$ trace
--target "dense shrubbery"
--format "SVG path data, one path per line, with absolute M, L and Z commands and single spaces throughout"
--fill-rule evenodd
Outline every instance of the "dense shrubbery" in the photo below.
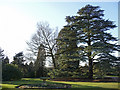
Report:
M 19 70 L 17 65 L 7 64 L 3 66 L 2 69 L 2 78 L 4 81 L 15 80 L 20 80 L 22 77 L 22 72 Z
M 69 71 L 65 70 L 67 71 L 63 71 L 58 69 L 50 69 L 48 73 L 49 77 L 52 78 L 88 78 L 88 72 L 82 70 L 82 68 L 80 68 L 78 69 Z

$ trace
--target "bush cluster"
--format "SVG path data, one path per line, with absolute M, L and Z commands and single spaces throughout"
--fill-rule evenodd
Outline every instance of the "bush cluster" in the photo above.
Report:
M 23 75 L 21 71 L 19 69 L 17 65 L 7 64 L 3 66 L 2 69 L 2 77 L 3 81 L 16 80 L 20 80 L 21 79 Z

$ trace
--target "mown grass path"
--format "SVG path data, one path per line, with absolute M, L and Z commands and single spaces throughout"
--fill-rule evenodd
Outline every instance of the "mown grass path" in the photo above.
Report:
M 115 90 L 114 89 L 118 90 L 118 83 L 116 82 L 73 82 L 59 81 L 53 81 L 47 80 L 46 82 L 51 84 L 54 83 L 58 83 L 71 84 L 72 86 L 72 88 L 67 90 L 81 90 L 79 89 L 84 90 L 109 90 L 107 89 L 111 90 Z M 23 78 L 22 80 L 18 81 L 3 81 L 2 86 L 3 90 L 7 90 L 7 88 L 11 88 L 11 89 L 8 90 L 17 90 L 12 88 L 14 88 L 17 86 L 21 85 L 22 84 L 38 84 L 42 83 L 42 80 L 41 80 L 37 78 Z M 60 90 L 61 90 L 63 89 L 58 89 Z M 30 89 L 25 89 L 28 90 Z M 57 89 L 53 89 L 56 90 L 57 90 Z M 31 88 L 30 90 L 32 90 Z M 40 90 L 42 90 L 41 88 Z M 47 88 L 46 90 L 48 90 Z

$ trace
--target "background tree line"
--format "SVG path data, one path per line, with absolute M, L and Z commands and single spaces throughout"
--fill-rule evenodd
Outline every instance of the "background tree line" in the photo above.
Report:
M 66 16 L 66 20 L 67 24 L 61 29 L 59 33 L 58 34 L 58 29 L 51 28 L 47 22 L 41 22 L 37 23 L 37 30 L 36 32 L 31 39 L 31 41 L 27 43 L 29 47 L 28 49 L 29 53 L 24 57 L 23 52 L 18 53 L 14 56 L 14 60 L 11 64 L 15 66 L 17 64 L 16 68 L 18 68 L 23 75 L 23 77 L 44 77 L 48 76 L 52 78 L 68 77 L 73 78 L 71 77 L 86 78 L 92 79 L 96 77 L 99 78 L 103 77 L 106 75 L 119 75 L 119 67 L 120 63 L 119 61 L 120 57 L 114 56 L 113 53 L 117 51 L 120 51 L 120 45 L 117 45 L 117 43 L 113 43 L 119 40 L 117 38 L 112 36 L 108 31 L 115 28 L 117 26 L 115 25 L 114 25 L 113 21 L 107 20 L 104 19 L 104 10 L 101 10 L 99 6 L 97 6 L 87 5 L 79 10 L 78 9 L 77 15 L 73 16 Z M 51 63 L 52 67 L 49 67 L 49 68 L 45 66 L 48 61 Z M 82 66 L 79 64 L 83 62 L 87 63 L 84 65 L 86 66 Z M 7 57 L 3 59 L 3 63 L 7 62 L 6 61 Z M 24 64 L 25 60 L 29 60 L 29 64 L 25 63 Z

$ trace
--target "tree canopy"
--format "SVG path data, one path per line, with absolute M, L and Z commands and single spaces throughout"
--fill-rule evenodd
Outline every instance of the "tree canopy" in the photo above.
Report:
M 87 5 L 79 10 L 78 11 L 76 16 L 67 16 L 66 19 L 67 25 L 65 25 L 63 29 L 60 31 L 58 39 L 59 45 L 58 47 L 62 47 L 63 49 L 58 50 L 61 51 L 63 55 L 62 57 L 69 56 L 71 56 L 68 58 L 66 58 L 66 60 L 70 60 L 70 57 L 75 57 L 76 54 L 74 54 L 73 56 L 69 53 L 72 52 L 72 55 L 74 51 L 79 53 L 80 58 L 79 59 L 84 61 L 88 61 L 89 69 L 89 75 L 88 75 L 91 80 L 93 77 L 93 65 L 94 61 L 100 62 L 99 63 L 103 61 L 107 63 L 108 61 L 109 63 L 113 60 L 117 60 L 117 58 L 111 54 L 115 52 L 113 51 L 118 51 L 119 49 L 119 45 L 110 43 L 118 40 L 116 39 L 118 38 L 113 37 L 108 31 L 115 28 L 117 26 L 115 25 L 114 25 L 113 21 L 107 20 L 104 19 L 104 10 L 101 10 L 99 6 L 94 6 L 87 4 L 89 5 Z M 74 60 L 73 58 L 72 62 Z M 66 52 L 69 51 L 68 53 Z M 64 33 L 61 33 L 62 32 Z

